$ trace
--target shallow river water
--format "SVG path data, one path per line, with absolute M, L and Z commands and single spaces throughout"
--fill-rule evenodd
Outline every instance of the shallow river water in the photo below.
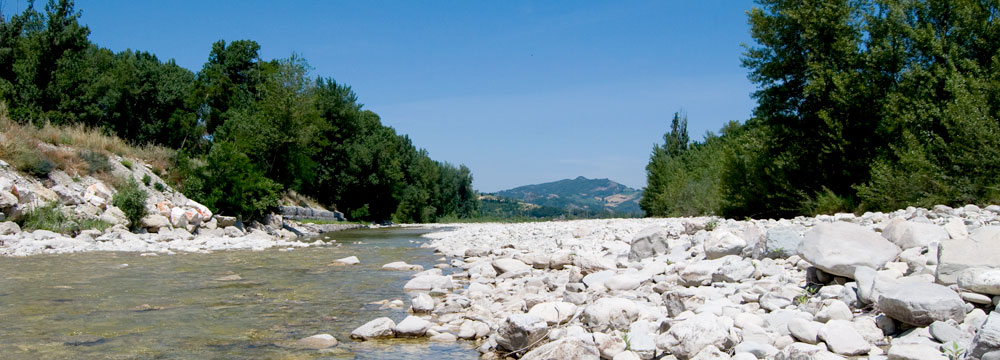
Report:
M 479 356 L 470 342 L 430 343 L 426 339 L 356 342 L 349 339 L 350 331 L 372 319 L 385 315 L 398 322 L 407 316 L 405 309 L 383 309 L 370 303 L 385 299 L 401 299 L 409 306 L 409 298 L 401 291 L 412 272 L 382 271 L 381 265 L 398 260 L 432 267 L 437 257 L 428 249 L 419 248 L 424 230 L 410 229 L 348 230 L 319 236 L 335 239 L 341 246 L 319 246 L 283 252 L 276 249 L 261 251 L 228 251 L 205 254 L 184 254 L 141 257 L 136 253 L 92 253 L 36 256 L 21 258 L 0 257 L 0 359 L 316 359 L 327 358 L 418 359 L 465 359 Z M 335 349 L 322 351 L 291 349 L 283 344 L 319 333 L 331 333 L 341 342 Z M 351 266 L 328 266 L 332 260 L 353 255 L 360 257 L 362 264 Z

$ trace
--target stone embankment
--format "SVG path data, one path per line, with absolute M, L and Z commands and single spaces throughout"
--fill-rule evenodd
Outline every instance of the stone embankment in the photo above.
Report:
M 249 249 L 258 250 L 274 247 L 300 247 L 326 244 L 322 241 L 307 243 L 298 241 L 300 237 L 361 226 L 356 224 L 303 224 L 286 221 L 279 215 L 269 215 L 262 224 L 257 222 L 245 224 L 233 217 L 214 214 L 209 209 L 167 186 L 151 167 L 135 159 L 126 160 L 112 154 L 109 163 L 109 178 L 132 179 L 148 194 L 146 205 L 148 214 L 134 233 L 129 230 L 129 222 L 122 210 L 113 205 L 114 188 L 94 176 L 68 174 L 60 170 L 52 171 L 44 180 L 24 175 L 11 168 L 7 163 L 0 161 L 0 220 L 9 220 L 0 222 L 0 255 L 17 256 L 93 251 L 123 251 L 148 253 L 199 252 L 233 249 Z M 22 231 L 15 221 L 22 220 L 29 211 L 55 203 L 56 209 L 72 219 L 99 219 L 113 226 L 103 230 L 83 230 L 73 234 L 62 234 L 46 230 Z M 302 208 L 295 208 L 297 214 L 315 213 L 334 216 L 339 213 L 317 210 L 307 211 Z
M 1000 299 L 1000 206 L 981 208 L 971 205 L 956 209 L 938 205 L 932 210 L 912 208 L 891 213 L 843 214 L 784 220 L 740 221 L 706 218 L 595 220 L 521 224 L 460 224 L 426 236 L 431 246 L 451 260 L 414 275 L 404 288 L 412 294 L 412 315 L 399 323 L 382 317 L 354 330 L 350 337 L 359 341 L 391 337 L 428 337 L 433 341 L 474 340 L 483 358 L 560 359 L 950 359 L 1000 359 L 1000 312 L 994 311 Z

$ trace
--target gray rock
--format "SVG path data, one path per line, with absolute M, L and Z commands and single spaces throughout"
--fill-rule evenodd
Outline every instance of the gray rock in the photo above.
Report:
M 491 330 L 487 324 L 473 320 L 465 320 L 460 327 L 458 337 L 464 339 L 474 340 L 488 336 Z
M 350 256 L 343 258 L 334 260 L 333 262 L 334 264 L 345 265 L 356 265 L 360 264 L 360 259 L 356 256 Z
M 411 264 L 401 261 L 397 261 L 399 262 L 394 262 L 388 263 L 382 266 L 382 270 L 397 271 L 423 271 L 423 266 L 419 265 Z
M 431 326 L 431 322 L 416 316 L 408 316 L 394 327 L 394 332 L 396 337 L 421 337 L 425 335 L 427 331 Z
M 534 315 L 524 314 L 512 314 L 502 323 L 497 331 L 497 346 L 510 352 L 521 353 L 526 352 L 530 346 L 538 344 L 539 340 L 547 335 L 548 328 L 544 319 Z
M 968 355 L 974 358 L 985 358 L 986 354 L 1000 351 L 1000 312 L 994 311 L 989 314 L 987 319 L 979 329 L 974 338 L 970 347 Z
M 943 344 L 946 344 L 953 341 L 960 341 L 963 337 L 963 332 L 958 327 L 947 322 L 939 321 L 934 321 L 929 327 L 930 334 L 939 342 Z
M 960 321 L 965 317 L 965 304 L 956 292 L 935 283 L 913 283 L 902 284 L 890 288 L 881 293 L 877 302 L 880 310 L 889 317 L 908 324 L 919 326 L 928 326 L 936 320 L 945 321 L 949 319 Z
M 761 307 L 770 311 L 774 311 L 785 307 L 791 305 L 792 301 L 791 299 L 784 297 L 772 292 L 770 292 L 761 296 L 758 301 Z
M 641 230 L 630 242 L 629 261 L 635 261 L 667 253 L 669 249 L 667 241 L 671 235 L 667 228 L 659 226 L 651 226 Z
M 592 343 L 573 336 L 567 336 L 535 348 L 524 355 L 521 360 L 546 360 L 569 359 L 600 360 L 600 353 L 597 347 Z
M 800 226 L 779 226 L 767 230 L 765 237 L 764 256 L 771 258 L 787 258 L 788 256 L 795 255 L 799 245 L 803 238 L 801 234 L 804 228 Z
M 922 344 L 894 344 L 889 349 L 887 354 L 889 360 L 946 360 L 949 358 L 941 353 L 937 348 Z
M 854 356 L 868 353 L 871 349 L 871 345 L 860 335 L 849 321 L 841 320 L 831 320 L 818 331 L 818 338 L 826 343 L 828 348 L 833 352 L 837 354 L 849 356 Z
M 394 335 L 394 329 L 396 324 L 389 317 L 382 317 L 373 320 L 357 328 L 351 332 L 350 336 L 352 339 L 363 340 L 367 340 L 385 338 L 392 338 Z
M 1000 295 L 1000 269 L 994 268 L 970 268 L 961 272 L 958 277 L 958 284 L 960 288 L 982 294 L 995 295 Z
M 855 269 L 859 266 L 866 266 L 877 269 L 896 258 L 899 252 L 897 247 L 873 231 L 852 223 L 838 222 L 817 225 L 805 234 L 804 238 L 798 249 L 798 253 L 807 261 L 827 273 L 847 277 L 854 276 Z
M 625 351 L 627 345 L 624 340 L 624 339 L 618 336 L 613 336 L 600 332 L 596 332 L 592 334 L 594 342 L 600 352 L 601 357 L 605 359 L 611 359 Z M 635 358 L 638 358 L 637 354 Z
M 741 255 L 742 249 L 748 245 L 744 239 L 724 229 L 716 229 L 711 232 L 704 243 L 704 247 L 706 258 L 711 259 L 717 259 L 729 255 Z
M 722 257 L 723 263 L 712 275 L 712 282 L 737 282 L 752 277 L 756 268 L 751 260 L 734 255 Z
M 973 231 L 970 237 L 942 241 L 938 248 L 938 264 L 936 270 L 936 282 L 946 285 L 955 284 L 960 273 L 964 270 L 970 268 L 990 268 L 995 269 L 1000 268 L 1000 226 L 986 226 Z

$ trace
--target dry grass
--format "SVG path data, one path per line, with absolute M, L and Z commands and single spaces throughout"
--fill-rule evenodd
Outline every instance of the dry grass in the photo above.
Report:
M 114 154 L 122 157 L 139 159 L 148 164 L 158 173 L 165 173 L 171 166 L 176 151 L 165 147 L 152 145 L 134 146 L 117 137 L 105 134 L 98 129 L 89 128 L 82 125 L 56 126 L 46 123 L 40 127 L 30 124 L 19 124 L 8 116 L 6 104 L 0 101 L 0 133 L 6 138 L 0 146 L 0 158 L 9 159 L 15 167 L 26 166 L 19 158 L 24 158 L 31 162 L 34 155 L 24 155 L 28 153 L 39 154 L 56 164 L 61 169 L 68 172 L 77 173 L 89 169 L 87 162 L 80 158 L 77 152 L 86 150 L 101 154 Z M 64 146 L 72 147 L 75 152 L 59 148 Z

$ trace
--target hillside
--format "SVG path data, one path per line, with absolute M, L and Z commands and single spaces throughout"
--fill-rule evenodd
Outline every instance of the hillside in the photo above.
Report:
M 574 179 L 566 179 L 547 183 L 523 186 L 495 193 L 498 197 L 510 198 L 541 206 L 562 209 L 569 211 L 578 210 L 585 210 L 591 212 L 602 212 L 607 211 L 619 214 L 637 214 L 642 212 L 638 204 L 643 192 L 607 179 L 589 179 L 581 176 Z

